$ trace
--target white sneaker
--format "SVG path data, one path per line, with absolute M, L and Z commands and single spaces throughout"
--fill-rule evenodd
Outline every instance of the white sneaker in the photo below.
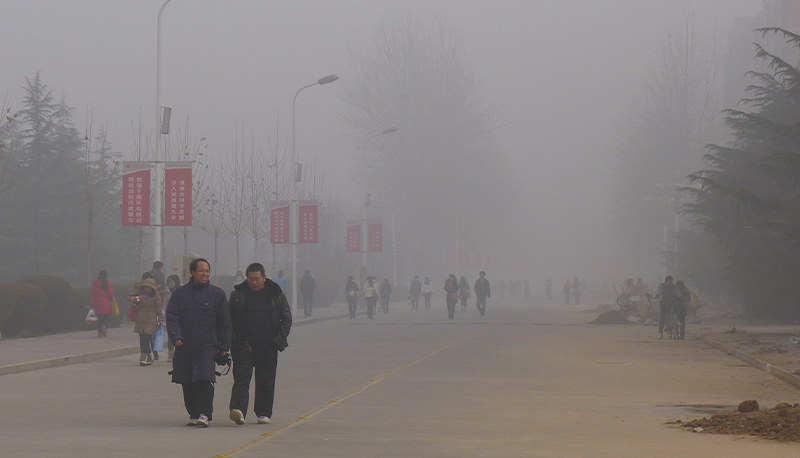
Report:
M 270 418 L 265 416 L 261 416 L 259 417 L 258 418 L 258 424 L 269 424 L 270 422 Z
M 196 426 L 198 421 L 198 419 L 194 418 L 190 418 L 188 422 L 187 421 L 187 426 Z
M 663 334 L 659 334 L 657 338 L 659 340 L 661 340 L 663 338 Z
M 209 426 L 209 422 L 208 418 L 205 414 L 201 414 L 197 420 L 196 425 L 197 426 L 203 427 L 207 427 Z
M 229 418 L 233 421 L 238 425 L 242 425 L 245 424 L 245 421 L 243 413 L 238 409 L 234 409 L 230 411 L 230 413 Z

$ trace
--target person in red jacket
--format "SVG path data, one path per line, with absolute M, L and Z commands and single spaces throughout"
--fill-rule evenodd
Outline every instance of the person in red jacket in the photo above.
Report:
M 114 296 L 113 288 L 107 277 L 107 270 L 101 270 L 97 279 L 92 284 L 91 293 L 91 298 L 89 307 L 93 309 L 98 319 L 96 323 L 98 335 L 98 337 L 105 337 L 107 333 L 108 320 L 111 313 L 111 302 Z

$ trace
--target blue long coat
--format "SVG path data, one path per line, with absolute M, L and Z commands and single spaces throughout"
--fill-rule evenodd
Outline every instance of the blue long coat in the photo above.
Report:
M 224 290 L 208 283 L 200 285 L 192 281 L 176 289 L 170 298 L 166 313 L 166 321 L 170 339 L 173 343 L 178 339 L 182 340 L 182 346 L 176 346 L 173 361 L 172 382 L 181 384 L 205 380 L 214 382 L 216 378 L 215 373 L 216 366 L 215 357 L 217 350 L 226 350 L 230 349 L 232 328 L 228 304 Z

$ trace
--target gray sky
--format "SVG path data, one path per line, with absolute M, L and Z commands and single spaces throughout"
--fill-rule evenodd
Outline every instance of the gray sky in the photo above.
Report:
M 690 2 L 673 0 L 567 0 L 549 1 L 361 0 L 319 1 L 172 0 L 163 13 L 161 105 L 173 107 L 173 128 L 190 114 L 195 135 L 208 137 L 211 151 L 231 147 L 237 122 L 263 140 L 273 138 L 277 121 L 284 140 L 290 126 L 292 98 L 296 90 L 331 72 L 347 79 L 346 49 L 367 46 L 376 26 L 405 12 L 442 19 L 463 33 L 467 54 L 482 84 L 486 101 L 498 109 L 508 124 L 499 132 L 499 146 L 511 156 L 522 192 L 530 206 L 533 244 L 553 245 L 542 241 L 552 238 L 591 246 L 602 242 L 584 234 L 603 201 L 598 174 L 600 155 L 618 127 L 631 89 L 647 67 L 649 55 L 667 31 L 669 21 L 690 5 L 700 23 L 724 33 L 735 16 L 755 16 L 762 8 L 762 0 L 711 0 Z M 4 33 L 0 50 L 0 91 L 8 93 L 13 107 L 20 107 L 22 79 L 41 69 L 44 82 L 76 108 L 76 120 L 83 131 L 85 109 L 92 108 L 95 124 L 107 123 L 114 147 L 127 154 L 133 147 L 132 125 L 141 115 L 147 133 L 153 130 L 155 110 L 156 17 L 162 0 L 51 0 L 4 0 L 0 6 L 0 29 Z M 306 158 L 316 157 L 334 180 L 346 180 L 345 163 L 352 141 L 339 119 L 343 107 L 335 84 L 304 90 L 297 103 L 298 152 Z M 351 194 L 351 185 L 341 187 Z

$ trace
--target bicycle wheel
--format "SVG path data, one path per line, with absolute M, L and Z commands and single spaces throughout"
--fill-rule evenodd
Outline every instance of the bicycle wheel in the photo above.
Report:
M 672 307 L 668 314 L 667 322 L 669 323 L 668 334 L 669 338 L 675 340 L 679 339 L 679 325 L 675 311 Z

